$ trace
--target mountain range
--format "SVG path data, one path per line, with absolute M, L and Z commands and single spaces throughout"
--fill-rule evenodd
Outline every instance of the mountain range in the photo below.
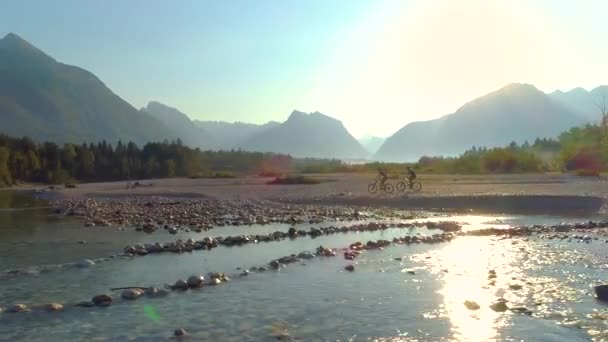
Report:
M 423 155 L 432 156 L 455 156 L 474 146 L 496 147 L 506 145 L 513 141 L 521 143 L 539 138 L 557 137 L 560 133 L 574 126 L 599 120 L 600 116 L 593 104 L 599 93 L 607 90 L 606 86 L 599 87 L 590 92 L 580 88 L 567 92 L 556 92 L 546 94 L 529 84 L 518 84 L 514 83 L 465 104 L 453 113 L 433 120 L 409 123 L 387 139 L 375 155 L 377 160 L 404 161 L 414 161 Z
M 601 86 L 589 92 L 579 87 L 566 92 L 558 91 L 547 94 L 528 84 L 512 84 L 468 102 L 453 113 L 433 120 L 409 123 L 385 140 L 369 137 L 357 141 L 346 129 L 340 121 L 318 112 L 308 114 L 294 110 L 285 122 L 271 122 L 261 125 L 237 122 L 231 123 L 220 121 L 194 121 L 187 115 L 172 107 L 153 101 L 139 111 L 114 93 L 96 76 L 81 68 L 60 63 L 12 32 L 0 40 L 0 132 L 12 136 L 28 136 L 37 141 L 71 142 L 76 143 L 105 140 L 109 142 L 132 141 L 141 144 L 145 142 L 180 139 L 187 145 L 204 149 L 240 149 L 250 151 L 285 153 L 300 157 L 359 159 L 369 158 L 388 161 L 413 161 L 424 155 L 456 155 L 473 146 L 502 146 L 514 141 L 518 142 L 556 136 L 572 126 L 599 121 L 600 117 L 596 104 L 603 94 L 608 94 L 608 86 Z
M 115 94 L 93 74 L 80 68 L 60 63 L 16 35 L 8 34 L 0 42 L 0 121 L 0 132 L 14 136 L 28 136 L 38 141 L 73 142 L 95 141 L 106 140 L 114 143 L 120 139 L 133 141 L 139 143 L 167 138 L 176 138 L 177 134 L 155 119 L 141 113 L 128 103 Z

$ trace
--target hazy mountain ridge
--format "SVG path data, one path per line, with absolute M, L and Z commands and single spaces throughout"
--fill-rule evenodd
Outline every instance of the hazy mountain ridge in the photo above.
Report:
M 141 111 L 157 119 L 174 131 L 178 133 L 180 138 L 184 144 L 193 147 L 198 147 L 202 149 L 208 149 L 216 147 L 216 143 L 211 134 L 210 134 L 204 129 L 194 124 L 188 116 L 177 109 L 152 100 Z
M 318 112 L 308 114 L 294 110 L 285 122 L 253 136 L 239 145 L 243 150 L 258 151 L 265 151 L 279 153 L 287 153 L 297 157 L 337 158 L 354 159 L 366 158 L 368 154 L 358 141 L 349 133 L 340 121 Z
M 502 88 L 465 104 L 453 113 L 434 120 L 410 123 L 388 138 L 374 157 L 380 160 L 403 161 L 413 161 L 424 155 L 443 156 L 458 155 L 473 146 L 483 146 L 490 147 L 506 145 L 512 141 L 520 142 L 531 141 L 539 137 L 555 137 L 568 128 L 591 121 L 589 116 L 573 110 L 562 101 L 558 101 L 529 84 L 510 84 Z
M 258 124 L 238 122 L 233 123 L 221 121 L 207 121 L 195 120 L 194 124 L 207 132 L 211 132 L 215 141 L 215 148 L 228 149 L 236 148 L 243 141 L 248 139 L 254 135 L 281 124 L 279 122 L 273 121 L 263 124 Z
M 133 140 L 138 143 L 149 141 L 176 138 L 176 134 L 159 121 L 141 113 L 113 92 L 93 74 L 81 68 L 60 63 L 15 34 L 7 34 L 0 42 L 0 119 L 2 123 L 0 132 L 14 136 L 28 136 L 38 141 L 72 142 Z

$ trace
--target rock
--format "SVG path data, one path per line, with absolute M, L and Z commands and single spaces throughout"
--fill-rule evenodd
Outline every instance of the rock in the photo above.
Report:
M 345 270 L 352 272 L 356 269 L 355 268 L 354 265 L 347 265 L 346 267 L 345 265 Z
M 177 337 L 182 337 L 187 335 L 187 333 L 185 329 L 181 328 L 180 329 L 176 329 L 174 332 L 174 336 Z
M 211 278 L 209 284 L 212 285 L 217 285 L 221 284 L 222 281 L 218 278 Z
M 53 312 L 60 311 L 64 310 L 64 306 L 62 304 L 56 303 L 50 303 L 45 305 L 45 310 L 49 312 Z
M 204 278 L 202 275 L 193 275 L 189 277 L 187 281 L 188 286 L 192 288 L 197 287 L 201 287 L 203 286 Z
M 82 301 L 75 304 L 74 305 L 74 306 L 81 307 L 91 307 L 95 306 L 95 303 L 91 301 Z
M 181 279 L 178 279 L 173 286 L 174 289 L 184 290 L 188 289 L 188 283 L 185 281 Z
M 510 286 L 509 284 L 509 289 L 514 290 L 518 290 L 522 289 L 522 285 L 518 284 L 511 284 Z
M 594 287 L 594 290 L 596 294 L 598 300 L 608 302 L 608 284 L 604 284 L 602 285 L 598 285 Z
M 144 292 L 147 296 L 154 297 L 158 295 L 159 291 L 160 290 L 156 287 L 152 286 L 147 288 L 146 288 Z
M 508 310 L 508 308 L 505 302 L 503 301 L 497 301 L 497 302 L 491 305 L 490 306 L 491 309 L 496 312 L 504 312 Z
M 248 271 L 250 270 L 243 270 L 240 275 L 241 276 L 248 276 L 250 272 Z
M 121 293 L 121 297 L 126 300 L 134 300 L 142 296 L 143 295 L 143 291 L 140 289 L 126 289 Z
M 29 308 L 24 304 L 14 304 L 7 309 L 7 312 L 14 313 L 29 311 Z
M 103 295 L 98 295 L 94 297 L 93 297 L 91 301 L 97 306 L 107 306 L 111 305 L 112 301 L 113 300 L 111 296 L 106 294 L 101 294 Z
M 480 305 L 473 301 L 466 300 L 464 303 L 465 307 L 470 310 L 476 310 L 480 309 Z
M 277 260 L 272 260 L 269 264 L 269 265 L 272 269 L 276 269 L 275 270 L 280 268 L 280 262 Z
M 83 268 L 90 267 L 95 265 L 95 262 L 89 259 L 84 259 L 75 263 L 75 266 L 78 267 Z
M 178 232 L 176 228 L 172 227 L 168 229 L 169 233 L 173 235 L 177 234 L 177 232 Z

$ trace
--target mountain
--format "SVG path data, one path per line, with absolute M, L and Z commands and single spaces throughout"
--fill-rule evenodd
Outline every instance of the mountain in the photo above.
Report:
M 363 137 L 358 139 L 359 143 L 371 154 L 375 154 L 387 138 L 378 137 L 374 136 L 365 136 Z
M 346 129 L 340 121 L 320 113 L 316 112 L 308 114 L 294 110 L 286 121 L 257 134 L 242 142 L 239 146 L 244 150 L 283 153 L 298 157 L 334 158 L 355 159 L 367 158 L 368 154 L 360 144 Z
M 217 147 L 217 145 L 211 134 L 206 130 L 196 125 L 187 115 L 172 107 L 170 107 L 155 101 L 150 101 L 148 105 L 140 110 L 143 113 L 147 114 L 161 122 L 170 129 L 178 134 L 183 143 L 188 146 L 194 147 L 198 147 L 202 149 L 211 149 Z
M 599 102 L 605 98 L 606 104 L 608 107 L 608 86 L 604 85 L 589 91 L 579 87 L 566 92 L 560 91 L 559 90 L 549 94 L 550 97 L 559 103 L 589 120 L 595 122 L 599 122 L 601 118 L 600 112 L 597 106 Z
M 38 141 L 70 142 L 99 141 L 104 139 L 110 142 L 131 140 L 138 143 L 176 138 L 176 134 L 159 121 L 140 112 L 111 91 L 104 83 L 91 73 L 81 68 L 60 63 L 16 35 L 11 33 L 0 40 L 0 123 L 0 132 L 14 136 L 28 136 Z
M 278 126 L 280 123 L 273 121 L 261 125 L 248 123 L 236 122 L 232 123 L 221 121 L 201 121 L 195 120 L 194 124 L 207 132 L 211 132 L 217 148 L 226 150 L 237 147 L 241 142 L 246 140 L 259 133 L 263 132 L 268 129 Z
M 510 84 L 502 88 L 465 104 L 454 113 L 434 120 L 409 123 L 385 141 L 374 157 L 379 160 L 402 161 L 414 161 L 423 155 L 436 156 L 451 156 L 458 155 L 473 146 L 482 146 L 491 147 L 508 145 L 511 141 L 521 142 L 532 141 L 539 137 L 555 137 L 566 129 L 589 121 L 589 116 L 586 116 L 528 84 Z

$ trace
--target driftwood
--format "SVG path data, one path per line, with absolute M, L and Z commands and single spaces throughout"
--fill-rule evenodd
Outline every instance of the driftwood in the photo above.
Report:
M 124 287 L 112 288 L 109 290 L 114 291 L 120 290 L 135 289 L 139 289 L 146 290 L 149 288 L 147 287 L 141 287 L 134 286 L 130 287 Z

